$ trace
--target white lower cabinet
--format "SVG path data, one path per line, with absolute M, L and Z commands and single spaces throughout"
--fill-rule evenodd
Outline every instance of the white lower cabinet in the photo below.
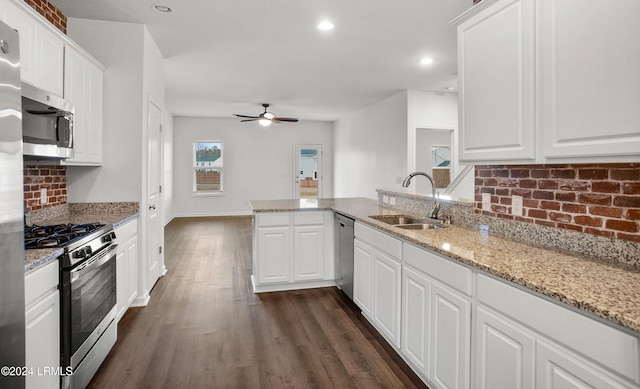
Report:
M 582 389 L 586 388 L 609 389 L 614 389 L 631 388 L 631 387 L 615 380 L 596 366 L 568 350 L 564 349 L 558 345 L 541 340 L 537 342 L 536 353 L 536 389 Z
M 477 278 L 477 289 L 478 303 L 474 312 L 475 342 L 475 375 L 474 380 L 476 388 L 527 388 L 546 389 L 609 388 L 640 388 L 640 338 L 626 333 L 606 324 L 493 278 L 478 273 Z
M 363 313 L 371 323 L 392 346 L 399 350 L 401 339 L 401 291 L 402 271 L 401 260 L 402 244 L 400 240 L 355 222 L 354 229 L 355 240 L 354 245 L 354 302 L 361 308 Z
M 115 229 L 118 244 L 116 260 L 117 309 L 117 320 L 119 321 L 127 310 L 138 296 L 138 251 L 137 228 L 137 220 L 133 220 Z
M 403 356 L 418 372 L 421 377 L 438 388 L 470 388 L 471 343 L 472 271 L 436 254 L 406 243 L 403 246 L 403 297 L 402 324 L 403 328 L 401 352 Z
M 476 311 L 475 322 L 475 346 L 474 359 L 476 363 L 476 372 L 473 386 L 478 389 L 533 389 L 535 385 L 535 340 L 532 334 L 520 325 L 483 306 L 479 306 Z
M 333 211 L 306 211 L 304 212 L 260 212 L 254 214 L 254 234 L 253 273 L 252 278 L 255 292 L 264 292 L 316 287 L 333 285 Z
M 31 374 L 26 375 L 25 386 L 28 389 L 60 388 L 59 368 L 60 364 L 60 297 L 58 288 L 59 282 L 59 271 L 58 261 L 54 261 L 33 271 L 25 276 L 25 366 L 31 369 Z
M 374 259 L 374 254 L 372 248 L 361 242 L 355 239 L 354 244 L 354 279 L 353 283 L 354 289 L 354 301 L 362 311 L 365 316 L 371 317 L 373 303 L 372 286 Z

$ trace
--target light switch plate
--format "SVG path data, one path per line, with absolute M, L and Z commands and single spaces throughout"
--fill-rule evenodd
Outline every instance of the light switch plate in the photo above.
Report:
M 491 211 L 491 194 L 489 193 L 482 193 L 482 209 L 485 211 Z
M 517 216 L 522 216 L 523 214 L 523 198 L 524 197 L 516 195 L 512 196 L 512 206 L 511 211 L 512 215 Z
M 47 189 L 45 188 L 41 188 L 40 195 L 40 203 L 42 204 L 46 204 L 47 202 Z
M 397 205 L 396 204 L 396 197 L 390 197 L 389 200 L 389 204 L 393 206 Z
M 383 203 L 385 204 L 389 203 L 389 196 L 385 195 L 383 195 L 382 200 Z

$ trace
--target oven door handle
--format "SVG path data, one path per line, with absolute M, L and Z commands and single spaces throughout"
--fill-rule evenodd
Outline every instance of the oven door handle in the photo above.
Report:
M 86 263 L 79 266 L 71 270 L 70 273 L 71 276 L 70 283 L 72 283 L 79 279 L 82 274 L 95 268 L 103 266 L 105 264 L 115 257 L 115 253 L 114 251 L 118 245 L 114 243 L 101 252 L 96 256 L 89 259 Z

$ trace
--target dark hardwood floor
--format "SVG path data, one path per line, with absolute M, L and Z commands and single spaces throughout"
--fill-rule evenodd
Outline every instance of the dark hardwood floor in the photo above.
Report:
M 118 341 L 90 384 L 89 388 L 386 388 L 410 388 L 425 387 L 360 314 L 356 307 L 335 288 L 256 294 L 251 292 L 251 219 L 247 217 L 221 217 L 217 218 L 183 218 L 172 221 L 165 229 L 166 261 L 168 272 L 154 287 L 148 307 L 129 309 L 118 325 Z

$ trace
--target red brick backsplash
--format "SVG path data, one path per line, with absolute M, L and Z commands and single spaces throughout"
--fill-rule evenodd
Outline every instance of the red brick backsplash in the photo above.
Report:
M 66 171 L 66 166 L 33 165 L 24 167 L 24 200 L 25 212 L 47 208 L 68 203 L 67 202 Z M 41 189 L 47 189 L 47 204 L 41 204 Z
M 572 230 L 594 235 L 640 242 L 640 163 L 614 163 L 610 164 L 540 165 L 484 165 L 475 167 L 475 212 L 490 216 Z M 512 195 L 523 196 L 523 216 L 513 216 L 511 213 Z M 482 211 L 482 193 L 491 193 L 491 211 Z
M 65 15 L 56 7 L 47 0 L 24 0 L 26 4 L 27 4 L 34 9 L 43 16 L 53 25 L 65 34 L 67 29 L 67 19 Z

